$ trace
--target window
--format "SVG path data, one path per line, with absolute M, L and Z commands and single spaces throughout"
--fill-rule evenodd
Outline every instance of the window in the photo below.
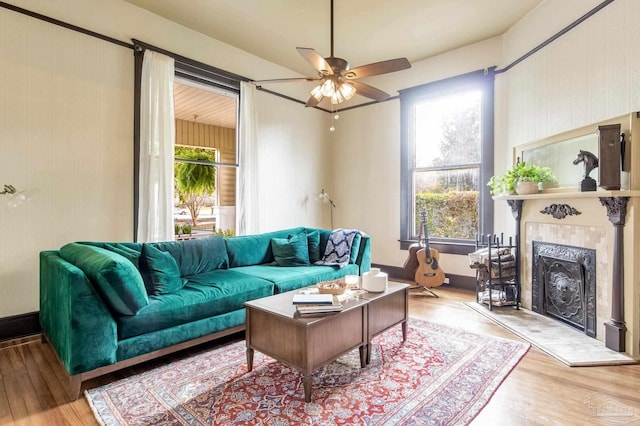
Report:
M 236 125 L 239 120 L 239 98 L 241 82 L 247 78 L 189 59 L 134 39 L 135 76 L 134 113 L 134 241 L 140 239 L 153 241 L 156 237 L 166 239 L 171 235 L 189 234 L 186 238 L 191 238 L 201 224 L 205 233 L 221 232 L 227 235 L 235 232 L 236 207 L 243 207 L 236 197 L 236 181 L 239 165 L 239 153 Z M 176 183 L 176 196 L 173 200 L 165 199 L 167 185 L 173 179 L 160 173 L 144 173 L 145 180 L 148 174 L 156 179 L 154 186 L 150 187 L 147 181 L 140 178 L 141 160 L 141 118 L 143 65 L 144 53 L 148 50 L 173 58 L 175 77 L 174 92 L 175 144 L 181 155 L 172 155 L 177 169 L 198 166 L 214 179 L 199 195 L 207 195 L 203 200 L 188 200 L 184 190 L 181 201 Z M 148 112 L 152 111 L 152 119 L 157 111 L 147 108 L 145 118 L 145 133 L 149 128 L 156 129 L 155 123 L 149 126 Z M 155 100 L 149 103 L 145 98 L 146 105 L 165 107 Z M 174 229 L 168 229 L 171 225 L 171 210 L 173 206 Z M 179 158 L 188 152 L 195 158 Z M 156 209 L 148 209 L 150 199 L 155 205 Z M 160 161 L 162 171 L 166 170 L 166 162 Z M 194 175 L 199 174 L 198 167 L 192 167 Z M 178 176 L 174 173 L 173 182 L 177 183 Z M 167 159 L 168 154 L 162 154 L 162 159 Z M 161 186 L 162 191 L 153 192 Z M 192 212 L 203 214 L 194 216 Z M 200 183 L 192 184 L 201 187 Z
M 430 242 L 440 245 L 439 250 L 447 252 L 460 252 L 455 247 L 470 245 L 477 234 L 491 233 L 493 217 L 493 204 L 485 184 L 493 172 L 493 69 L 470 73 L 401 91 L 401 190 L 401 245 L 403 249 L 418 238 L 421 212 L 426 212 L 426 223 Z
M 191 81 L 177 76 L 174 88 L 174 103 L 176 120 L 175 159 L 175 187 L 174 214 L 175 234 L 178 239 L 199 237 L 219 233 L 230 235 L 235 234 L 236 200 L 237 140 L 236 133 L 238 94 Z

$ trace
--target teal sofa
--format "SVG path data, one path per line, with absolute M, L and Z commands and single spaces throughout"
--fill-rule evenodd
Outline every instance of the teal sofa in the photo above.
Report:
M 370 270 L 370 239 L 365 234 L 355 233 L 348 264 L 341 268 L 312 264 L 322 257 L 330 235 L 329 230 L 300 227 L 255 235 L 231 237 L 216 236 L 191 240 L 154 243 L 132 243 L 90 242 L 70 243 L 57 250 L 40 252 L 40 319 L 44 341 L 50 342 L 69 376 L 69 394 L 73 399 L 78 398 L 83 381 L 182 349 L 244 330 L 245 316 L 244 302 L 349 275 L 358 275 Z

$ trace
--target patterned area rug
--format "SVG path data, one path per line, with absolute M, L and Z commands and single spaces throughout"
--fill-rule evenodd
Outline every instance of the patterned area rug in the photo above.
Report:
M 315 372 L 313 380 L 312 403 L 305 403 L 301 373 L 257 352 L 255 352 L 253 372 L 247 372 L 244 341 L 233 343 L 196 356 L 91 390 L 85 393 L 98 421 L 105 425 L 237 425 L 241 424 L 256 425 L 394 425 L 405 424 L 436 425 L 462 425 L 470 423 L 485 405 L 502 382 L 528 350 L 529 344 L 499 338 L 479 335 L 410 317 L 407 341 L 403 343 L 399 325 L 374 339 L 370 365 L 360 369 L 359 352 L 355 350 Z

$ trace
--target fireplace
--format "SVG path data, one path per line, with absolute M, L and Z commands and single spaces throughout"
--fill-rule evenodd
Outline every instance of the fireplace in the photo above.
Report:
M 531 309 L 535 312 L 548 316 L 578 329 L 582 331 L 589 336 L 596 338 L 596 272 L 595 263 L 596 251 L 591 249 L 537 241 L 533 241 L 532 288 Z

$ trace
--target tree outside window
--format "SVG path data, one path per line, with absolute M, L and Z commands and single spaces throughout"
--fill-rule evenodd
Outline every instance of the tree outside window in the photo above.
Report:
M 426 212 L 427 226 L 431 237 L 463 239 L 473 239 L 478 231 L 478 201 L 480 154 L 480 125 L 481 92 L 476 90 L 437 98 L 415 104 L 415 146 L 414 199 L 416 224 L 414 230 L 417 236 L 421 210 Z
M 181 147 L 176 145 L 175 150 L 176 163 L 175 161 L 175 177 L 176 193 L 181 204 L 189 211 L 191 218 L 191 222 L 193 226 L 198 226 L 198 217 L 202 208 L 207 204 L 212 204 L 211 200 L 215 193 L 216 189 L 216 167 L 207 163 L 216 163 L 215 150 L 208 149 Z

